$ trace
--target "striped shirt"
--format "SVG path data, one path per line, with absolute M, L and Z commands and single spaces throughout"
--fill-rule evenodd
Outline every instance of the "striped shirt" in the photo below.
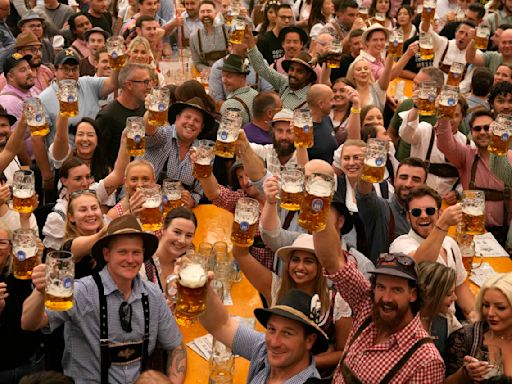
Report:
M 180 141 L 177 136 L 175 123 L 171 126 L 167 125 L 158 128 L 155 134 L 151 136 L 146 136 L 146 150 L 143 158 L 149 161 L 153 164 L 157 180 L 166 166 L 165 173 L 166 177 L 171 179 L 180 180 L 184 188 L 189 191 L 197 204 L 203 195 L 203 191 L 201 185 L 193 176 L 193 165 L 188 152 L 183 160 L 180 161 L 179 157 Z M 192 145 L 198 145 L 197 139 Z
M 227 95 L 227 99 L 222 105 L 220 112 L 222 116 L 229 108 L 236 108 L 241 111 L 242 121 L 242 126 L 252 121 L 253 107 L 253 101 L 256 95 L 258 95 L 258 91 L 257 91 L 249 86 L 245 86 L 234 91 Z M 242 104 L 238 99 L 242 100 L 244 104 Z
M 270 68 L 268 64 L 265 61 L 263 56 L 256 46 L 248 50 L 248 57 L 252 65 L 258 74 L 266 80 L 277 90 L 281 97 L 282 103 L 282 107 L 293 110 L 300 106 L 305 105 L 307 93 L 311 85 L 311 83 L 298 90 L 294 91 L 290 89 L 288 77 L 289 76 L 281 74 L 274 69 Z
M 249 372 L 247 378 L 247 383 L 256 384 L 266 384 L 271 372 L 271 367 L 269 364 L 265 342 L 265 334 L 256 331 L 240 323 L 235 334 L 232 346 L 233 353 L 241 356 L 250 361 Z M 312 358 L 311 364 L 306 368 L 294 376 L 287 379 L 284 384 L 304 384 L 310 378 L 320 378 L 320 377 L 315 365 L 314 359 Z

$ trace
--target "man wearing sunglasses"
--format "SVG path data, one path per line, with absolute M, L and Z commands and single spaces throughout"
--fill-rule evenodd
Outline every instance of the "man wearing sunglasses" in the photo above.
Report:
M 418 276 L 415 260 L 408 256 L 400 253 L 382 254 L 377 261 L 375 270 L 369 273 L 373 275 L 369 282 L 358 270 L 356 263 L 351 260 L 347 261 L 346 254 L 340 248 L 333 218 L 329 217 L 326 229 L 313 234 L 315 253 L 325 271 L 325 276 L 332 281 L 336 290 L 350 306 L 354 314 L 351 335 L 334 376 L 333 383 L 379 383 L 383 382 L 406 383 L 422 383 L 439 384 L 444 382 L 444 362 L 428 334 L 422 326 L 419 312 L 422 306 L 422 288 L 418 284 Z
M 450 226 L 457 225 L 462 219 L 462 210 L 460 204 L 453 205 L 441 211 L 442 199 L 436 191 L 427 186 L 421 186 L 411 191 L 406 201 L 407 218 L 411 226 L 409 233 L 399 237 L 390 245 L 390 252 L 407 254 L 412 257 L 418 262 L 429 261 L 437 262 L 454 269 L 456 273 L 456 286 L 455 290 L 458 305 L 463 311 L 466 318 L 471 319 L 475 302 L 474 297 L 465 282 L 467 275 L 462 260 L 462 256 L 456 241 L 449 236 L 447 232 Z M 452 305 L 453 316 L 456 308 Z
M 186 368 L 186 352 L 179 329 L 162 293 L 157 285 L 140 279 L 139 271 L 143 262 L 152 257 L 158 246 L 158 237 L 143 231 L 134 215 L 124 215 L 112 221 L 107 228 L 106 235 L 93 245 L 91 255 L 102 268 L 100 272 L 75 281 L 73 293 L 73 307 L 66 311 L 45 310 L 46 265 L 41 264 L 34 268 L 32 279 L 35 289 L 24 303 L 21 325 L 23 329 L 51 331 L 65 323 L 64 332 L 65 347 L 63 361 L 64 372 L 73 378 L 77 384 L 93 382 L 102 384 L 115 383 L 133 383 L 142 371 L 147 368 L 148 358 L 153 352 L 157 344 L 168 353 L 165 368 L 172 383 L 184 383 Z
M 483 190 L 485 194 L 485 213 L 486 229 L 493 234 L 500 244 L 505 244 L 512 210 L 510 195 L 510 187 L 506 185 L 496 176 L 492 173 L 489 167 L 489 152 L 487 148 L 489 141 L 489 130 L 494 118 L 490 111 L 484 109 L 475 111 L 470 121 L 471 133 L 476 148 L 469 146 L 463 145 L 456 141 L 450 130 L 450 120 L 441 116 L 438 120 L 436 130 L 438 147 L 450 163 L 457 167 L 464 190 Z

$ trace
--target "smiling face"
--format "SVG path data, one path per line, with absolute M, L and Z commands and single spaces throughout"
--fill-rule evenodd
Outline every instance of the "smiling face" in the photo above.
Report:
M 288 72 L 289 85 L 291 90 L 298 90 L 306 86 L 310 81 L 311 75 L 307 68 L 303 64 L 292 62 L 289 67 Z
M 4 116 L 0 117 L 0 148 L 4 148 L 10 135 L 10 126 L 8 118 Z
M 282 121 L 277 122 L 273 123 L 271 134 L 273 146 L 278 156 L 286 156 L 291 154 L 295 151 L 294 142 L 294 136 L 293 129 L 290 122 Z
M 384 123 L 383 115 L 379 109 L 375 107 L 375 108 L 370 109 L 367 113 L 363 121 L 363 126 L 368 124 L 379 125 L 383 125 Z
M 250 197 L 258 197 L 259 193 L 258 189 L 257 188 L 250 180 L 245 171 L 243 167 L 239 167 L 235 172 L 237 180 L 240 186 L 245 194 Z
M 230 93 L 238 89 L 243 88 L 246 84 L 246 75 L 226 71 L 222 71 L 221 80 L 227 93 Z
M 127 172 L 125 180 L 125 186 L 129 197 L 135 192 L 137 188 L 142 187 L 148 187 L 154 185 L 155 181 L 155 176 L 153 171 L 151 167 L 145 164 L 138 164 L 130 167 Z
M 202 23 L 206 25 L 212 25 L 214 20 L 216 16 L 216 12 L 215 7 L 211 4 L 204 3 L 206 4 L 201 4 L 199 10 L 199 18 Z
M 360 174 L 362 170 L 365 151 L 365 148 L 363 147 L 352 145 L 343 147 L 341 155 L 341 168 L 344 174 L 350 179 L 358 179 Z
M 290 59 L 296 57 L 298 53 L 302 50 L 303 46 L 300 37 L 299 33 L 295 32 L 290 32 L 285 35 L 282 46 L 285 53 L 286 58 Z
M 407 213 L 407 217 L 412 229 L 420 236 L 425 239 L 432 231 L 439 217 L 440 213 L 437 207 L 435 199 L 428 195 L 424 195 L 426 196 L 415 198 L 409 202 L 409 210 Z M 419 217 L 415 217 L 410 211 L 421 209 L 421 213 Z M 426 211 L 427 208 L 433 209 L 435 213 L 431 216 L 429 216 Z
M 289 275 L 296 285 L 298 287 L 313 287 L 316 281 L 319 269 L 317 260 L 315 255 L 309 252 L 296 250 L 292 254 L 289 261 L 288 270 Z
M 368 53 L 374 57 L 379 58 L 381 54 L 385 47 L 386 41 L 386 34 L 382 31 L 378 30 L 371 33 L 367 39 L 366 44 L 367 49 Z
M 370 78 L 370 64 L 365 60 L 359 60 L 354 64 L 353 71 L 353 77 L 356 83 L 365 84 L 369 82 Z
M 109 77 L 111 73 L 111 69 L 109 59 L 108 53 L 107 52 L 103 52 L 99 54 L 99 58 L 97 62 L 95 64 L 96 71 L 96 75 L 99 77 Z
M 165 251 L 171 256 L 173 260 L 183 255 L 191 247 L 196 228 L 193 221 L 183 218 L 174 218 L 169 225 L 164 231 L 160 242 L 165 246 Z
M 411 189 L 419 186 L 424 184 L 426 180 L 426 173 L 424 169 L 420 167 L 415 167 L 405 164 L 400 166 L 397 172 L 395 179 L 394 185 L 395 189 L 395 193 L 400 201 L 404 201 L 408 195 Z
M 507 114 L 511 114 L 512 112 L 512 94 L 508 93 L 509 94 L 500 94 L 495 97 L 493 104 L 493 109 L 496 115 L 502 113 Z
M 480 116 L 475 118 L 472 125 L 471 135 L 474 142 L 477 148 L 485 150 L 489 143 L 489 134 L 488 130 L 483 129 L 483 127 L 488 126 L 493 122 L 492 118 L 488 116 Z M 479 132 L 472 127 L 480 127 Z
M 22 60 L 13 68 L 7 73 L 7 77 L 8 83 L 14 86 L 19 89 L 27 91 L 34 86 L 34 82 L 35 82 L 33 73 L 29 63 L 25 60 Z
M 335 109 L 341 109 L 345 107 L 348 103 L 349 102 L 345 94 L 345 92 L 346 84 L 340 81 L 331 86 L 333 87 L 332 88 L 334 96 L 333 101 L 333 105 Z
M 89 165 L 83 164 L 81 165 L 70 169 L 68 173 L 68 177 L 61 177 L 60 179 L 62 184 L 66 189 L 69 196 L 74 192 L 81 191 L 89 188 L 92 180 L 91 177 Z
M 507 82 L 511 82 L 512 78 L 512 69 L 507 65 L 500 65 L 497 69 L 494 75 L 494 79 L 493 83 L 494 85 L 500 82 L 506 81 Z
M 193 142 L 198 136 L 201 132 L 204 126 L 203 119 L 203 113 L 194 108 L 185 108 L 176 118 L 176 132 L 180 140 L 186 142 Z
M 74 222 L 79 232 L 83 235 L 91 235 L 96 233 L 102 224 L 102 212 L 98 200 L 94 195 L 85 193 L 72 199 L 70 206 L 71 210 L 68 218 L 70 222 Z
M 100 32 L 94 32 L 89 35 L 87 42 L 87 47 L 92 51 L 90 52 L 94 55 L 101 48 L 105 47 L 105 36 Z
M 500 53 L 502 53 L 503 56 L 508 57 L 512 56 L 512 30 L 508 29 L 501 33 L 501 35 L 499 38 L 499 44 L 498 49 Z
M 130 63 L 145 64 L 149 64 L 150 62 L 150 56 L 148 51 L 144 45 L 143 44 L 139 44 L 135 46 L 134 46 L 132 50 L 128 51 L 127 54 L 128 54 Z
M 441 310 L 440 311 L 445 314 L 449 313 L 451 307 L 455 302 L 457 300 L 457 296 L 455 292 L 456 287 L 454 283 L 453 285 L 447 293 L 442 304 Z
M 98 143 L 97 136 L 93 126 L 86 122 L 81 122 L 77 127 L 77 131 L 75 137 L 75 143 L 78 156 L 82 158 L 87 159 L 91 158 L 93 155 Z
M 495 288 L 487 288 L 482 297 L 482 312 L 483 318 L 487 320 L 489 326 L 492 331 L 501 333 L 506 332 L 510 332 L 512 329 L 512 307 L 503 293 L 499 290 Z
M 144 251 L 142 238 L 138 236 L 117 236 L 109 242 L 109 247 L 103 249 L 103 255 L 105 260 L 108 264 L 108 271 L 113 279 L 118 285 L 127 283 L 132 281 L 138 274 L 144 258 Z

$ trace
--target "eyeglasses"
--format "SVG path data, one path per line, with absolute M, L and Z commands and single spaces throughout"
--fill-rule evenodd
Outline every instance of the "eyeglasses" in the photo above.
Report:
M 437 212 L 437 208 L 433 207 L 429 207 L 425 208 L 414 208 L 408 211 L 414 217 L 420 217 L 423 211 L 425 211 L 428 216 L 432 216 Z
M 384 262 L 395 262 L 395 261 L 400 264 L 407 267 L 414 265 L 414 260 L 410 257 L 403 255 L 399 255 L 387 253 L 385 254 L 381 254 L 378 260 L 378 264 L 380 264 Z
M 66 74 L 75 73 L 79 72 L 79 67 L 77 64 L 76 66 L 68 67 L 64 67 L 62 66 L 58 68 Z
M 147 79 L 145 80 L 126 80 L 128 81 L 136 83 L 143 83 L 146 87 L 150 85 L 151 80 Z
M 481 126 L 473 126 L 472 129 L 473 130 L 477 132 L 481 132 L 482 129 L 486 131 L 487 132 L 489 132 L 490 126 L 491 125 L 485 125 Z
M 41 52 L 41 47 L 33 47 L 29 48 L 24 48 L 23 51 L 33 54 L 35 54 L 39 52 Z
M 72 199 L 77 198 L 77 197 L 87 193 L 92 194 L 95 196 L 96 196 L 96 191 L 92 189 L 83 189 L 85 190 L 76 191 L 70 194 L 70 199 Z
M 132 330 L 131 322 L 132 314 L 132 309 L 131 305 L 126 302 L 122 302 L 119 308 L 119 315 L 120 319 L 121 327 L 125 332 L 131 332 Z

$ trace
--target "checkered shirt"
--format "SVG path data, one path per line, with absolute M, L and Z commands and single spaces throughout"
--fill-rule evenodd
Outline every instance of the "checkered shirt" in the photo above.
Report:
M 241 189 L 233 191 L 223 186 L 219 185 L 219 193 L 216 199 L 212 201 L 213 204 L 230 212 L 234 213 L 235 211 L 237 201 L 241 198 L 247 196 Z M 267 248 L 268 247 L 262 248 L 250 247 L 250 254 L 264 266 L 271 271 L 273 271 L 274 261 L 274 254 L 271 249 Z M 256 237 L 261 236 L 258 222 L 257 228 Z
M 406 327 L 394 334 L 383 343 L 374 345 L 377 334 L 376 326 L 373 322 L 359 335 L 349 348 L 344 362 L 362 383 L 380 383 L 383 378 L 418 340 L 429 336 L 422 326 L 419 315 L 416 315 Z M 371 288 L 370 283 L 358 270 L 354 262 L 349 261 L 346 266 L 333 275 L 323 274 L 332 281 L 336 289 L 350 306 L 353 312 L 353 325 L 348 340 L 351 340 L 352 336 L 371 314 L 373 304 L 370 295 Z M 426 343 L 419 348 L 390 382 L 394 384 L 402 383 L 415 384 L 435 384 L 444 382 L 445 370 L 444 363 L 438 351 L 433 343 Z M 338 364 L 333 383 L 338 384 L 345 383 L 341 370 L 341 366 Z
M 248 57 L 252 66 L 259 75 L 270 83 L 279 94 L 281 97 L 282 103 L 282 107 L 287 109 L 294 110 L 298 107 L 305 104 L 307 93 L 311 85 L 310 84 L 298 90 L 294 91 L 290 89 L 289 84 L 288 76 L 278 72 L 266 63 L 263 56 L 256 47 L 248 50 Z
M 220 111 L 221 115 L 224 115 L 229 108 L 237 108 L 241 111 L 242 119 L 242 124 L 244 125 L 252 121 L 253 107 L 253 101 L 258 92 L 251 87 L 247 86 L 238 89 L 234 91 L 227 95 L 226 101 L 222 105 Z M 245 103 L 245 108 L 239 100 L 233 99 L 235 97 L 241 100 Z M 247 113 L 247 109 L 249 110 L 249 114 Z

